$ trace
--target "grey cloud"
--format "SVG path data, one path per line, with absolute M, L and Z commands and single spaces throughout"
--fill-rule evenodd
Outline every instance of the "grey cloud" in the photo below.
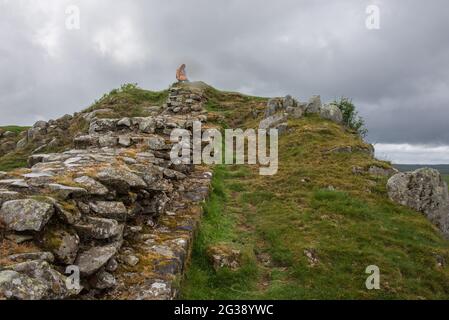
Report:
M 364 117 L 370 130 L 369 141 L 391 143 L 449 144 L 449 111 L 449 36 L 448 3 L 443 0 L 428 1 L 404 0 L 375 1 L 381 8 L 381 30 L 371 32 L 365 28 L 366 6 L 374 1 L 347 0 L 343 1 L 263 1 L 257 0 L 233 1 L 154 1 L 132 0 L 124 2 L 100 0 L 56 1 L 0 1 L 0 124 L 30 124 L 40 118 L 53 118 L 86 107 L 105 92 L 125 82 L 138 82 L 141 86 L 152 89 L 163 89 L 173 82 L 175 68 L 181 63 L 186 62 L 191 79 L 205 81 L 218 88 L 229 90 L 242 90 L 251 94 L 269 96 L 291 94 L 303 100 L 314 94 L 322 94 L 324 101 L 344 96 L 352 97 Z M 81 8 L 81 31 L 65 30 L 65 6 L 73 3 Z M 39 34 L 47 47 L 37 40 Z

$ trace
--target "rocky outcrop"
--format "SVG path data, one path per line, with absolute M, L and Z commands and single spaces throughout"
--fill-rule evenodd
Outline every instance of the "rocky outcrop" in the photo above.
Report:
M 0 212 L 0 219 L 5 225 L 8 230 L 19 231 L 41 231 L 42 229 L 52 216 L 54 212 L 54 208 L 51 204 L 31 199 L 25 199 L 21 200 L 14 200 L 5 202 L 2 206 Z
M 424 168 L 413 172 L 399 173 L 390 178 L 387 184 L 388 193 L 391 200 L 402 205 L 409 207 L 425 214 L 430 221 L 438 227 L 445 236 L 449 238 L 449 197 L 447 184 L 443 180 L 440 173 L 436 169 Z
M 340 109 L 334 104 L 327 104 L 329 105 L 324 105 L 320 110 L 320 114 L 321 118 L 325 119 L 330 120 L 336 123 L 341 124 L 343 123 L 343 115 Z
M 321 111 L 322 105 L 320 96 L 316 95 L 317 96 L 312 96 L 306 106 L 305 111 L 306 114 L 319 114 Z
M 219 244 L 221 245 L 212 246 L 207 249 L 207 253 L 208 257 L 212 264 L 213 268 L 217 271 L 223 268 L 227 268 L 231 270 L 235 270 L 239 269 L 241 265 L 242 255 L 240 250 L 233 248 L 228 245 L 224 244 Z
M 206 199 L 212 174 L 191 165 L 177 165 L 171 162 L 169 154 L 172 147 L 169 136 L 174 127 L 191 130 L 193 121 L 205 121 L 207 117 L 200 107 L 205 99 L 201 92 L 183 87 L 170 89 L 170 101 L 177 101 L 180 105 L 171 104 L 152 117 L 139 117 L 100 119 L 90 115 L 83 118 L 89 120 L 87 131 L 74 138 L 74 148 L 61 153 L 33 154 L 29 159 L 29 168 L 0 174 L 0 243 L 10 248 L 23 245 L 41 250 L 37 252 L 12 252 L 11 257 L 1 257 L 7 264 L 0 265 L 0 298 L 23 299 L 105 298 L 136 299 L 172 299 L 177 295 L 176 286 L 171 284 L 182 275 L 201 212 L 201 202 Z M 54 123 L 38 122 L 26 134 L 27 141 L 46 139 Z M 80 271 L 80 287 L 76 290 L 66 284 L 68 269 Z M 7 242 L 15 242 L 13 247 Z
M 340 109 L 334 104 L 322 105 L 320 96 L 315 96 L 311 97 L 308 103 L 301 103 L 288 95 L 284 98 L 273 98 L 268 101 L 263 120 L 260 122 L 259 129 L 269 129 L 273 128 L 278 129 L 281 134 L 287 131 L 288 125 L 288 119 L 300 119 L 306 114 L 318 114 L 321 118 L 329 120 L 339 124 L 343 124 L 343 115 Z

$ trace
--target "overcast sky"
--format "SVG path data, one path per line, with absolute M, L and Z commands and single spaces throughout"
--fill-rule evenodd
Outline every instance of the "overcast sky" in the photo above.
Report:
M 231 0 L 221 1 L 201 0 L 177 1 L 127 0 L 121 1 L 99 0 L 0 0 L 0 125 L 13 124 L 29 125 L 40 119 L 56 118 L 64 114 L 79 111 L 107 92 L 123 83 L 136 81 L 142 87 L 154 90 L 166 89 L 173 81 L 176 67 L 185 62 L 191 80 L 202 80 L 220 89 L 231 90 L 262 96 L 281 96 L 290 94 L 304 101 L 313 94 L 320 94 L 325 102 L 343 96 L 351 97 L 366 120 L 369 131 L 369 141 L 375 143 L 379 156 L 401 163 L 449 163 L 449 3 L 445 0 L 394 0 L 376 1 L 354 0 L 270 0 Z M 374 4 L 380 8 L 380 30 L 369 30 L 366 26 L 366 7 Z M 80 9 L 80 29 L 68 30 L 66 8 L 74 4 Z

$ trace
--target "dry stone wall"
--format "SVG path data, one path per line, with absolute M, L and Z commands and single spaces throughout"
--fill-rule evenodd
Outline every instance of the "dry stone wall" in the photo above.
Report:
M 172 147 L 168 134 L 175 128 L 191 129 L 193 121 L 206 121 L 206 117 L 197 106 L 204 98 L 196 92 L 189 94 L 186 88 L 181 92 L 172 87 L 169 100 L 179 102 L 177 106 L 172 103 L 158 115 L 144 118 L 91 119 L 88 134 L 80 135 L 73 140 L 75 148 L 62 153 L 50 154 L 34 154 L 29 159 L 29 167 L 0 175 L 0 299 L 65 299 L 69 298 L 90 299 L 171 299 L 177 296 L 175 282 L 181 277 L 189 254 L 196 227 L 202 213 L 200 204 L 207 198 L 212 174 L 205 168 L 174 164 L 170 160 L 169 153 Z M 79 271 L 81 287 L 73 286 L 73 267 Z

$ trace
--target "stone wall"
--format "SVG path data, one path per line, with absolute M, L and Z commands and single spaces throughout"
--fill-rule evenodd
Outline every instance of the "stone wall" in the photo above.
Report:
M 201 91 L 193 90 L 184 84 L 179 83 L 169 88 L 169 96 L 167 102 L 165 106 L 167 110 L 171 113 L 180 114 L 195 114 L 203 112 L 203 105 L 206 100 L 204 96 L 201 93 Z
M 34 154 L 29 159 L 29 167 L 0 175 L 0 298 L 13 299 L 64 299 L 69 298 L 92 299 L 173 299 L 177 293 L 174 282 L 180 279 L 189 256 L 193 236 L 202 213 L 200 204 L 207 198 L 212 174 L 205 168 L 174 164 L 170 160 L 169 153 L 172 146 L 168 136 L 173 128 L 190 129 L 193 121 L 205 121 L 207 117 L 199 111 L 203 96 L 171 88 L 170 101 L 179 102 L 178 106 L 171 104 L 165 112 L 147 118 L 91 119 L 88 134 L 77 136 L 74 140 L 75 148 L 62 153 L 50 154 Z M 72 265 L 80 269 L 82 288 L 67 286 Z

